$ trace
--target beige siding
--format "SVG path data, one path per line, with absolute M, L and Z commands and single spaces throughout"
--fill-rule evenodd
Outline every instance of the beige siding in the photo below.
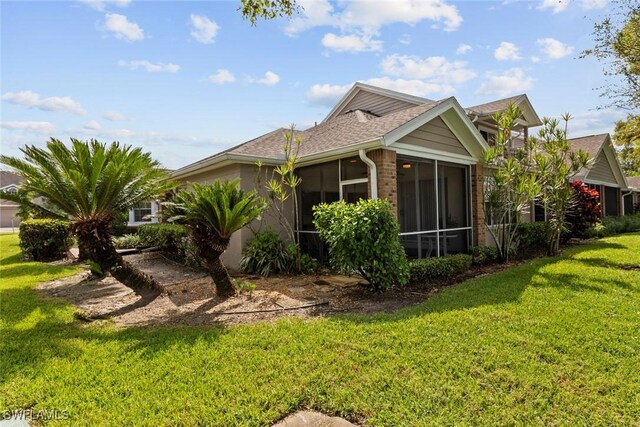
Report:
M 5 205 L 0 205 L 0 227 L 4 228 L 13 227 L 18 227 L 20 220 L 16 215 L 18 208 L 17 206 Z
M 595 163 L 589 172 L 586 178 L 586 181 L 596 181 L 611 184 L 615 186 L 618 186 L 615 176 L 607 159 L 605 152 L 602 150 L 596 159 Z
M 455 154 L 466 155 L 470 155 L 461 143 L 451 131 L 441 118 L 437 117 L 404 137 L 398 140 L 398 143 L 408 144 Z
M 213 170 L 199 173 L 180 180 L 178 181 L 188 186 L 188 183 L 212 183 L 216 180 L 233 180 L 241 177 L 241 171 L 240 164 L 234 164 Z
M 185 185 L 195 182 L 202 183 L 212 183 L 216 180 L 229 180 L 240 179 L 240 185 L 243 190 L 248 192 L 254 190 L 256 186 L 257 167 L 255 165 L 235 164 L 229 166 L 197 174 L 184 179 L 180 181 Z M 265 212 L 260 221 L 256 220 L 251 225 L 244 228 L 233 234 L 228 248 L 222 256 L 223 263 L 230 269 L 236 271 L 240 269 L 240 260 L 243 248 L 253 235 L 252 229 L 259 229 L 261 221 L 263 229 L 270 227 L 280 233 L 284 239 L 285 235 L 277 220 L 277 217 L 270 212 Z M 273 167 L 263 167 L 263 173 L 262 182 L 259 186 L 259 191 L 262 196 L 266 198 L 266 192 L 264 185 L 266 178 L 271 176 Z M 292 212 L 289 204 L 285 208 L 288 212 Z M 292 221 L 292 215 L 288 220 Z
M 404 109 L 415 106 L 415 104 L 389 97 L 365 91 L 359 91 L 356 95 L 341 111 L 341 113 L 359 109 L 364 111 L 368 111 L 379 116 L 383 116 Z

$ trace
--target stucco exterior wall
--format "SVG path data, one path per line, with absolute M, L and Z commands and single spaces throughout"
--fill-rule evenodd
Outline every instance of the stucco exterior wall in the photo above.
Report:
M 255 165 L 247 164 L 234 164 L 210 171 L 204 172 L 177 180 L 187 187 L 191 183 L 212 183 L 217 180 L 229 180 L 240 179 L 240 187 L 247 192 L 255 190 L 257 184 L 259 194 L 263 197 L 267 198 L 267 192 L 265 186 L 266 180 L 271 177 L 273 167 L 263 166 L 262 171 L 261 184 L 256 181 L 258 170 Z M 286 235 L 278 220 L 272 207 L 266 212 L 262 215 L 261 219 L 253 221 L 250 225 L 234 233 L 230 241 L 229 246 L 221 258 L 224 264 L 231 270 L 239 271 L 242 251 L 247 242 L 253 237 L 253 230 L 270 227 L 281 234 L 284 240 Z M 288 213 L 287 219 L 293 224 L 292 200 L 290 200 L 285 204 L 284 211 Z

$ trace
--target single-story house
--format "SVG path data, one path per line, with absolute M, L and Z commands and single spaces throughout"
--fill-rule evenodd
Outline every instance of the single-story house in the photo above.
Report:
M 400 238 L 409 257 L 418 258 L 465 252 L 473 245 L 486 245 L 489 241 L 485 227 L 483 192 L 486 171 L 482 164 L 485 150 L 493 143 L 498 130 L 492 116 L 514 103 L 523 112 L 515 127 L 516 137 L 526 139 L 531 128 L 541 125 L 541 121 L 525 94 L 467 108 L 463 108 L 454 97 L 435 101 L 357 82 L 335 106 L 321 123 L 295 134 L 304 140 L 300 148 L 297 172 L 302 179 L 299 189 L 299 223 L 297 228 L 303 250 L 316 257 L 322 257 L 321 245 L 312 221 L 312 207 L 320 203 L 340 200 L 355 201 L 361 198 L 384 198 L 389 200 L 400 225 Z M 267 175 L 283 161 L 284 129 L 279 129 L 176 170 L 171 175 L 186 186 L 190 183 L 239 178 L 243 190 L 255 190 L 257 179 L 256 161 L 260 160 Z M 586 181 L 604 187 L 604 194 L 617 199 L 610 203 L 609 213 L 620 212 L 620 189 L 626 188 L 626 183 L 613 153 L 608 145 L 589 152 L 596 158 L 596 162 L 584 171 Z M 243 246 L 253 236 L 250 227 L 235 233 L 223 260 L 230 268 L 237 268 Z M 267 213 L 262 220 L 278 231 L 277 221 Z M 577 148 L 592 146 L 587 140 L 575 139 L 572 143 Z
M 16 203 L 11 201 L 0 199 L 0 228 L 14 228 L 19 226 L 21 220 L 16 215 L 19 207 Z M 22 179 L 17 175 L 8 171 L 0 171 L 0 190 L 12 193 L 17 192 Z

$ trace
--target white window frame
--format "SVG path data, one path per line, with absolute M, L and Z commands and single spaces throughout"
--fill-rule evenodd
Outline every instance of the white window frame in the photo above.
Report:
M 130 209 L 129 211 L 128 226 L 135 226 L 152 223 L 158 223 L 158 218 L 152 216 L 157 215 L 158 209 L 158 203 L 155 201 L 150 201 L 151 207 L 151 212 L 152 218 L 148 221 L 135 221 L 135 208 Z

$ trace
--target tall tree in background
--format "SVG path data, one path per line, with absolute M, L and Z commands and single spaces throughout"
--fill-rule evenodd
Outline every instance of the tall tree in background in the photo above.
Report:
M 594 48 L 582 51 L 581 58 L 592 56 L 605 63 L 604 72 L 606 76 L 612 77 L 603 88 L 602 96 L 609 98 L 610 103 L 606 105 L 627 109 L 640 109 L 640 2 L 636 0 L 615 0 L 612 2 L 611 13 L 601 22 L 595 24 L 593 33 L 595 44 Z
M 617 121 L 614 136 L 614 142 L 618 147 L 617 151 L 619 160 L 624 171 L 628 176 L 640 176 L 640 115 L 635 115 L 629 114 L 625 120 Z
M 258 19 L 270 20 L 280 17 L 290 17 L 299 12 L 300 7 L 295 0 L 241 0 L 241 5 L 240 10 L 244 18 L 250 21 L 252 26 L 256 25 Z

